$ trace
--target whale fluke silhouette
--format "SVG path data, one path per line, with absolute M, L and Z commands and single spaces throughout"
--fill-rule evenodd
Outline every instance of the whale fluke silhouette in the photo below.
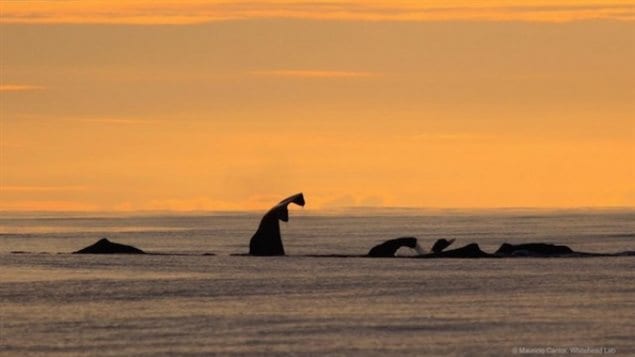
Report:
M 452 244 L 455 240 L 455 239 L 448 240 L 444 239 L 440 239 L 435 242 L 435 243 L 432 248 L 432 252 L 437 253 L 439 253 Z
M 302 206 L 306 204 L 302 193 L 298 193 L 283 200 L 273 207 L 264 215 L 256 232 L 250 240 L 249 251 L 249 255 L 262 256 L 276 256 L 285 255 L 284 247 L 282 243 L 279 224 L 279 220 L 287 222 L 289 218 L 288 211 L 288 205 L 292 203 Z
M 73 254 L 145 254 L 145 252 L 135 247 L 127 245 L 112 242 L 105 238 L 103 238 L 94 244 L 80 250 L 73 252 Z
M 495 255 L 508 257 L 513 256 L 529 256 L 534 257 L 557 256 L 564 256 L 574 254 L 576 253 L 570 247 L 563 245 L 556 245 L 548 243 L 530 243 L 514 245 L 507 243 L 503 243 L 498 250 L 494 253 Z
M 402 247 L 408 247 L 413 249 L 417 249 L 417 238 L 413 237 L 402 237 L 399 238 L 388 240 L 380 244 L 375 246 L 369 251 L 368 256 L 371 257 L 393 257 L 398 249 Z

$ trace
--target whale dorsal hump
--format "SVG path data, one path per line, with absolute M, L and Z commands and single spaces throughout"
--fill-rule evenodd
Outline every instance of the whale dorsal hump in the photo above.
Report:
M 403 247 L 407 247 L 415 249 L 417 246 L 417 238 L 413 237 L 401 237 L 394 239 L 388 240 L 371 248 L 368 254 L 369 257 L 393 257 L 399 248 Z
M 444 239 L 440 239 L 435 242 L 435 243 L 432 248 L 432 252 L 437 253 L 439 253 L 452 244 L 455 240 L 454 239 L 448 240 Z
M 142 250 L 132 246 L 116 243 L 110 241 L 106 238 L 102 238 L 94 244 L 77 251 L 73 252 L 73 254 L 143 254 L 144 252 Z

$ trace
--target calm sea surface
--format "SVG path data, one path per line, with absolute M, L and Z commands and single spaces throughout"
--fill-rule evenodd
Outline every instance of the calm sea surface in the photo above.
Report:
M 0 216 L 0 355 L 80 355 L 291 354 L 381 355 L 464 354 L 510 355 L 514 353 L 567 351 L 627 355 L 635 353 L 635 257 L 604 258 L 439 259 L 435 260 L 304 257 L 309 254 L 363 254 L 380 241 L 406 235 L 416 236 L 427 249 L 438 238 L 456 238 L 456 247 L 477 241 L 484 251 L 494 251 L 500 244 L 539 241 L 567 244 L 577 251 L 608 252 L 635 250 L 635 211 L 476 213 L 425 213 L 401 215 L 338 215 L 316 216 L 292 208 L 290 224 L 281 224 L 287 256 L 273 258 L 230 256 L 248 251 L 248 242 L 260 219 L 258 215 L 95 217 L 54 217 Z M 149 251 L 179 255 L 109 256 L 69 255 L 103 237 Z M 406 248 L 399 255 L 413 254 Z

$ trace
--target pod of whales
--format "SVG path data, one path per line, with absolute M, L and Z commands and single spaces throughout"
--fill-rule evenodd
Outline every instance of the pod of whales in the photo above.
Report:
M 145 252 L 135 247 L 127 245 L 112 242 L 105 238 L 102 238 L 94 244 L 77 251 L 73 252 L 73 254 L 145 254 Z
M 415 237 L 402 237 L 388 240 L 372 248 L 367 255 L 345 255 L 339 254 L 317 255 L 306 255 L 306 257 L 322 257 L 343 258 L 366 257 L 394 257 L 398 248 L 407 247 L 415 250 L 420 254 L 404 258 L 507 258 L 530 257 L 606 257 L 635 256 L 635 251 L 627 251 L 616 253 L 599 253 L 577 252 L 564 245 L 557 245 L 546 243 L 527 243 L 514 245 L 504 242 L 497 251 L 493 254 L 482 251 L 477 243 L 472 243 L 460 248 L 445 251 L 440 248 L 439 241 L 445 241 L 441 245 L 448 245 L 444 239 L 437 240 L 434 244 L 432 253 L 424 253 Z M 148 253 L 133 246 L 112 242 L 104 237 L 94 244 L 72 253 L 73 254 L 145 254 L 168 255 L 190 255 L 188 254 L 172 254 Z M 25 254 L 30 252 L 18 251 L 13 251 L 12 254 Z M 214 256 L 214 253 L 204 253 L 203 256 Z M 237 256 L 244 256 L 250 254 L 231 254 Z
M 351 257 L 395 257 L 396 252 L 402 247 L 406 247 L 416 250 L 418 254 L 408 258 L 505 258 L 528 257 L 606 257 L 635 256 L 635 251 L 627 251 L 616 253 L 596 253 L 578 252 L 565 245 L 558 245 L 547 243 L 531 243 L 515 244 L 503 243 L 495 253 L 491 254 L 481 250 L 478 244 L 472 243 L 462 247 L 450 250 L 446 250 L 455 240 L 438 239 L 433 245 L 429 254 L 422 250 L 416 237 L 401 237 L 388 240 L 375 246 L 365 255 L 344 255 L 340 254 L 320 255 L 304 255 L 308 257 L 336 257 L 340 258 Z M 280 232 L 279 221 L 287 222 L 289 218 L 288 207 L 291 203 L 304 206 L 305 202 L 303 194 L 298 193 L 281 201 L 264 214 L 257 230 L 250 241 L 248 254 L 231 254 L 241 256 L 245 255 L 260 256 L 281 256 L 285 255 Z M 112 242 L 104 237 L 94 244 L 72 253 L 75 254 L 151 254 L 132 246 Z M 216 255 L 212 253 L 206 253 L 202 255 Z M 16 254 L 25 252 L 11 252 Z
M 629 251 L 611 254 L 601 253 L 576 252 L 569 247 L 564 245 L 558 245 L 547 243 L 527 243 L 514 245 L 507 243 L 503 243 L 496 252 L 492 254 L 484 251 L 475 242 L 459 248 L 445 251 L 445 249 L 455 241 L 453 240 L 440 239 L 435 242 L 430 253 L 423 253 L 418 249 L 418 254 L 410 258 L 505 258 L 528 257 L 578 257 L 621 256 L 635 256 L 635 252 Z M 394 257 L 397 250 L 402 247 L 407 247 L 412 248 L 419 247 L 417 238 L 413 237 L 403 237 L 394 239 L 388 240 L 372 248 L 366 256 L 369 257 Z
M 302 206 L 306 204 L 302 193 L 298 193 L 283 200 L 273 207 L 264 215 L 256 232 L 250 240 L 249 249 L 249 254 L 257 256 L 280 256 L 285 254 L 280 232 L 279 221 L 287 222 L 289 218 L 288 211 L 288 205 L 292 203 Z

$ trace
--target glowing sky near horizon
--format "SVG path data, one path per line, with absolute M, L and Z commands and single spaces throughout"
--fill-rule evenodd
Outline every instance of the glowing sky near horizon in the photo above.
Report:
M 309 209 L 350 206 L 449 207 L 590 207 L 635 206 L 635 30 L 633 1 L 478 1 L 424 1 L 232 2 L 187 0 L 181 1 L 82 2 L 0 1 L 0 210 L 178 210 L 240 210 L 265 208 L 292 193 L 304 191 Z
M 116 24 L 191 24 L 230 20 L 274 18 L 283 18 L 323 20 L 404 21 L 484 20 L 489 21 L 532 21 L 559 22 L 594 19 L 633 20 L 635 13 L 635 2 L 628 0 L 593 1 L 563 0 L 524 0 L 520 1 L 492 0 L 479 1 L 467 0 L 381 0 L 371 1 L 349 0 L 343 1 L 331 0 L 327 1 L 285 0 L 281 1 L 173 0 L 140 0 L 130 1 L 84 0 L 80 2 L 72 1 L 2 1 L 2 23 L 93 23 Z

